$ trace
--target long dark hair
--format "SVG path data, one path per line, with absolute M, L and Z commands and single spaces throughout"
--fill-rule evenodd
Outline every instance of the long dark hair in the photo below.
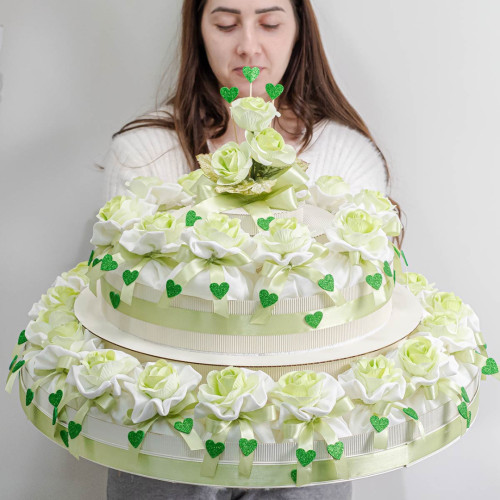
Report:
M 164 109 L 158 110 L 155 118 L 141 117 L 124 125 L 113 137 L 131 130 L 144 127 L 160 127 L 176 131 L 180 144 L 192 170 L 197 169 L 196 155 L 209 153 L 207 140 L 221 137 L 228 127 L 230 116 L 225 103 L 220 96 L 220 87 L 207 59 L 201 32 L 201 20 L 206 0 L 184 0 L 182 11 L 182 29 L 178 63 L 179 71 L 176 86 L 161 103 L 163 108 L 170 104 L 175 112 L 171 113 Z M 281 82 L 285 90 L 275 103 L 278 110 L 290 110 L 304 123 L 305 132 L 298 155 L 304 151 L 312 139 L 314 125 L 325 117 L 356 130 L 372 141 L 379 152 L 384 163 L 388 185 L 390 185 L 390 174 L 387 162 L 361 117 L 346 99 L 333 77 L 321 40 L 318 24 L 310 0 L 290 0 L 293 5 L 299 32 L 289 63 Z M 401 248 L 404 236 L 404 228 L 396 241 Z M 400 218 L 402 214 L 400 205 L 390 198 L 396 207 Z

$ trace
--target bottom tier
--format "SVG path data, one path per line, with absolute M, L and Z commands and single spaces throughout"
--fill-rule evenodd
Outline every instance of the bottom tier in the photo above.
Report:
M 212 477 L 202 476 L 203 451 L 190 451 L 183 439 L 175 435 L 169 436 L 150 431 L 145 438 L 140 452 L 130 449 L 127 438 L 130 428 L 97 418 L 89 414 L 83 425 L 78 443 L 78 452 L 80 456 L 105 466 L 139 475 L 175 482 L 248 488 L 293 487 L 300 484 L 301 473 L 297 474 L 296 444 L 292 442 L 260 444 L 254 453 L 253 468 L 250 477 L 243 477 L 238 473 L 239 453 L 238 442 L 227 441 L 225 450 L 221 455 L 216 474 Z M 375 475 L 410 465 L 441 450 L 462 436 L 476 417 L 479 401 L 480 371 L 466 389 L 471 398 L 467 409 L 472 412 L 468 423 L 457 411 L 456 405 L 452 401 L 419 416 L 420 430 L 416 421 L 411 420 L 389 427 L 387 449 L 374 449 L 373 432 L 343 437 L 339 436 L 344 444 L 344 452 L 340 460 L 334 460 L 328 453 L 324 441 L 314 441 L 315 460 L 308 466 L 312 467 L 308 484 L 332 483 Z M 63 447 L 67 446 L 61 437 L 61 431 L 65 432 L 69 429 L 65 423 L 58 421 L 56 425 L 52 425 L 52 407 L 49 402 L 49 394 L 41 387 L 29 406 L 22 405 L 28 419 L 45 435 Z M 21 402 L 26 400 L 26 391 L 31 382 L 29 374 L 23 371 L 19 386 Z M 68 422 L 77 413 L 69 404 L 66 410 Z

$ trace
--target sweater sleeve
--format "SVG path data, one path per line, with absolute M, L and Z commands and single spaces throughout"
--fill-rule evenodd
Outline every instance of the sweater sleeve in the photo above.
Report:
M 145 127 L 132 130 L 116 136 L 111 143 L 110 148 L 99 163 L 105 170 L 104 194 L 105 200 L 126 193 L 126 182 L 138 176 L 155 176 L 167 182 L 176 182 L 179 177 L 189 172 L 190 170 L 175 132 L 170 130 L 157 127 Z
M 388 190 L 388 182 L 383 158 L 373 142 L 358 131 L 330 120 L 313 147 L 317 150 L 311 168 L 316 178 L 322 175 L 339 175 L 350 185 L 353 193 L 365 188 L 376 190 L 386 194 Z

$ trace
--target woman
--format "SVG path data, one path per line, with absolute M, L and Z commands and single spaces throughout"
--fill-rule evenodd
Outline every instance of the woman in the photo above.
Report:
M 286 142 L 296 147 L 299 157 L 310 163 L 308 175 L 313 179 L 325 174 L 342 176 L 354 189 L 369 188 L 387 193 L 389 174 L 384 157 L 374 143 L 364 122 L 342 94 L 334 80 L 323 49 L 316 19 L 309 0 L 184 0 L 180 56 L 180 70 L 175 91 L 158 110 L 126 125 L 116 134 L 104 162 L 106 173 L 107 199 L 125 192 L 125 182 L 136 176 L 156 176 L 171 182 L 197 168 L 195 155 L 212 152 L 230 140 L 235 140 L 233 127 L 229 125 L 229 105 L 221 98 L 219 91 L 222 86 L 239 88 L 239 97 L 249 96 L 249 86 L 241 71 L 244 66 L 260 67 L 260 77 L 253 83 L 252 94 L 267 99 L 265 83 L 283 83 L 284 93 L 274 102 L 282 116 L 271 125 L 284 136 Z M 258 490 L 221 489 L 160 482 L 110 470 L 108 478 L 108 498 L 201 498 L 207 499 L 232 498 L 312 498 L 351 498 L 351 482 L 294 489 Z M 236 130 L 238 143 L 244 141 L 244 130 Z

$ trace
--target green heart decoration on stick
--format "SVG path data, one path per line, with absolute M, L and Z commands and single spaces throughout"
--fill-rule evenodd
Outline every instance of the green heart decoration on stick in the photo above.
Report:
M 379 290 L 381 286 L 382 282 L 382 276 L 379 272 L 375 274 L 366 276 L 366 281 L 370 286 L 376 290 Z
M 178 295 L 182 292 L 182 287 L 180 284 L 176 284 L 173 279 L 169 279 L 166 284 L 166 288 L 167 296 L 170 298 L 174 297 Z
M 210 439 L 205 442 L 207 452 L 208 452 L 212 458 L 216 458 L 218 456 L 222 454 L 225 449 L 225 445 L 221 442 L 217 442 L 217 443 Z
M 137 449 L 139 447 L 143 440 L 145 435 L 143 430 L 139 430 L 135 432 L 131 430 L 128 434 L 128 439 L 130 443 L 133 447 Z
M 236 87 L 229 88 L 225 87 L 221 87 L 220 92 L 221 96 L 229 103 L 233 102 L 237 97 L 240 90 Z
M 259 297 L 261 304 L 264 308 L 271 306 L 277 302 L 278 300 L 278 295 L 274 293 L 269 293 L 269 291 L 265 289 L 261 289 L 259 293 Z
M 498 367 L 498 366 L 496 362 L 493 358 L 487 358 L 485 366 L 482 367 L 482 373 L 486 375 L 493 375 L 499 372 Z
M 21 345 L 27 342 L 27 339 L 25 335 L 25 330 L 22 330 L 18 338 L 17 344 L 20 345 Z
M 318 285 L 323 289 L 327 291 L 332 292 L 334 291 L 334 279 L 332 275 L 328 274 L 323 278 L 318 281 Z
M 60 436 L 62 440 L 66 447 L 69 447 L 69 438 L 68 431 L 67 431 L 63 429 L 63 430 L 60 431 Z
M 10 372 L 15 363 L 18 358 L 18 355 L 15 355 L 12 360 L 9 366 L 9 370 Z
M 95 267 L 100 261 L 101 263 L 101 259 L 97 258 L 95 258 L 92 263 L 92 267 Z
M 112 291 L 109 294 L 110 300 L 112 305 L 114 309 L 117 309 L 120 303 L 120 297 L 119 293 L 116 293 Z
M 312 463 L 316 456 L 316 452 L 313 450 L 308 450 L 307 452 L 302 448 L 298 448 L 296 451 L 296 456 L 300 464 L 304 467 L 305 467 L 311 463 Z
M 419 419 L 417 412 L 412 408 L 408 407 L 409 408 L 404 408 L 403 411 L 406 415 L 410 416 L 412 419 L 417 420 Z
M 297 478 L 297 469 L 293 469 L 290 473 L 291 478 L 296 484 Z
M 185 221 L 186 227 L 190 227 L 194 226 L 195 222 L 198 220 L 202 219 L 202 217 L 197 215 L 195 211 L 193 210 L 189 210 L 186 215 Z
M 244 456 L 248 456 L 256 450 L 258 444 L 256 439 L 250 439 L 250 440 L 243 438 L 242 437 L 239 441 L 239 445 L 240 449 Z
M 389 277 L 392 277 L 392 273 L 391 268 L 388 262 L 386 261 L 384 261 L 383 266 L 384 273 Z
M 26 401 L 25 399 L 26 406 L 29 406 L 33 400 L 34 396 L 34 393 L 31 388 L 28 388 L 26 392 Z
M 279 84 L 276 85 L 276 86 L 271 83 L 267 83 L 265 87 L 267 93 L 272 100 L 276 99 L 278 97 L 283 93 L 284 89 L 283 85 Z
M 329 444 L 327 447 L 327 452 L 336 460 L 340 460 L 343 454 L 344 450 L 344 443 L 341 441 L 339 441 L 333 444 Z
M 316 328 L 320 323 L 323 317 L 323 313 L 322 311 L 318 311 L 313 314 L 309 314 L 304 317 L 306 323 L 313 328 Z
M 214 282 L 215 283 L 210 283 L 209 287 L 214 296 L 218 299 L 222 299 L 225 296 L 229 289 L 229 285 L 227 282 L 223 282 L 219 284 Z
M 137 270 L 132 271 L 128 270 L 125 270 L 122 276 L 124 283 L 128 286 L 132 283 L 137 279 L 139 275 L 139 271 Z
M 82 429 L 82 425 L 76 422 L 72 421 L 68 422 L 68 427 L 69 435 L 71 439 L 75 439 L 80 433 Z
M 103 258 L 101 262 L 101 270 L 106 271 L 110 271 L 115 270 L 118 266 L 118 262 L 114 261 L 112 255 L 108 254 L 106 254 Z
M 274 217 L 270 216 L 271 217 L 263 218 L 258 218 L 257 223 L 258 226 L 262 229 L 267 231 L 268 229 L 269 231 L 269 225 L 274 219 Z
M 12 373 L 14 373 L 18 371 L 25 363 L 25 360 L 21 360 L 17 362 L 12 370 Z
M 378 416 L 374 415 L 373 414 L 370 418 L 370 422 L 374 428 L 377 432 L 381 432 L 386 428 L 388 427 L 389 423 L 389 422 L 388 418 L 384 417 L 379 418 Z
M 260 73 L 260 69 L 257 67 L 253 67 L 245 66 L 242 71 L 246 79 L 251 83 L 256 80 Z
M 182 422 L 180 421 L 174 423 L 174 427 L 176 430 L 185 434 L 190 434 L 191 431 L 193 427 L 193 419 L 191 418 L 185 418 Z

